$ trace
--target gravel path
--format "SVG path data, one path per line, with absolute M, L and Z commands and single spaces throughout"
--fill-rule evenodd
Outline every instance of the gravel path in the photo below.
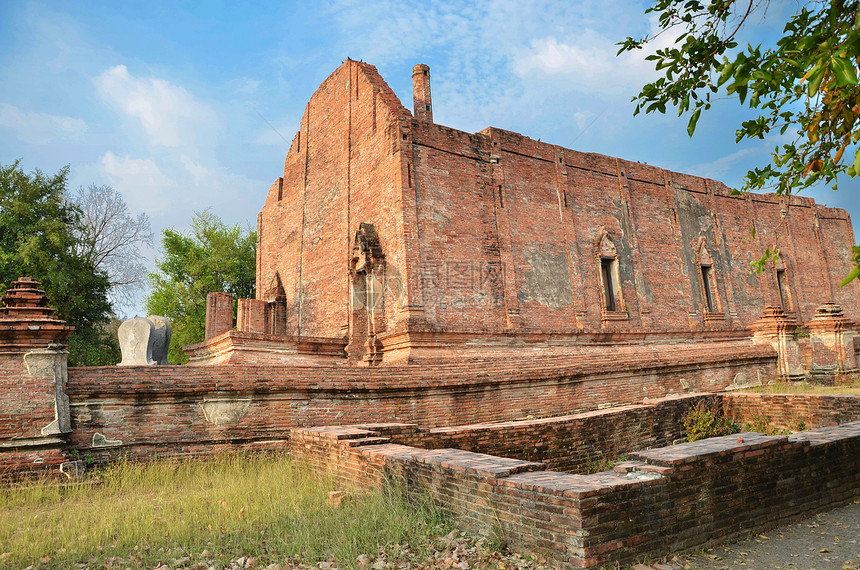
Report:
M 677 556 L 662 564 L 636 565 L 633 570 L 657 569 L 664 570 L 690 569 L 694 570 L 781 569 L 804 570 L 860 570 L 860 500 L 855 500 L 853 504 L 814 516 L 799 523 L 774 529 L 742 541 L 713 548 L 694 555 Z

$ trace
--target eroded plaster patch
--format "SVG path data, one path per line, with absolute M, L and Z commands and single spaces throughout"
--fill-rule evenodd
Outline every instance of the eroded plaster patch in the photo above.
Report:
M 52 384 L 54 389 L 54 396 L 53 400 L 55 416 L 54 420 L 41 429 L 41 435 L 53 435 L 70 432 L 71 428 L 69 408 L 69 400 L 64 390 L 67 371 L 65 360 L 66 353 L 62 345 L 49 345 L 49 348 L 33 350 L 24 355 L 24 361 L 29 375 L 34 378 L 46 380 Z
M 534 301 L 554 310 L 561 310 L 574 302 L 571 289 L 569 263 L 565 254 L 555 254 L 538 250 L 533 250 L 523 253 L 529 268 L 524 275 L 524 289 L 518 293 L 520 302 Z
M 54 369 L 56 357 L 56 353 L 52 351 L 42 350 L 34 350 L 24 355 L 24 360 L 29 375 L 33 377 L 48 377 L 55 381 Z
M 97 432 L 93 434 L 92 443 L 92 448 L 103 447 L 114 447 L 122 445 L 122 440 L 116 439 L 109 439 L 101 433 Z
M 725 391 L 729 391 L 745 389 L 753 387 L 761 386 L 762 382 L 760 376 L 752 379 L 744 372 L 739 372 L 734 377 L 732 381 L 725 389 Z
M 247 414 L 252 400 L 250 399 L 229 399 L 205 400 L 199 404 L 204 414 L 206 421 L 215 425 L 224 425 L 238 422 Z

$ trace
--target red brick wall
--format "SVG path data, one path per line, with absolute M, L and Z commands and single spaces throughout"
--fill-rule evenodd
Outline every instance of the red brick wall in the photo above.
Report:
M 593 411 L 567 416 L 489 424 L 477 424 L 438 428 L 392 436 L 392 441 L 427 448 L 454 448 L 544 463 L 551 470 L 579 473 L 585 472 L 607 460 L 612 461 L 633 451 L 669 445 L 675 440 L 683 437 L 682 416 L 701 399 L 709 400 L 739 425 L 763 421 L 772 428 L 797 430 L 800 425 L 810 429 L 860 420 L 860 396 L 792 394 L 729 393 L 671 397 L 654 400 L 647 403 Z
M 360 222 L 374 224 L 386 256 L 387 293 L 377 333 L 403 332 L 406 305 L 414 318 L 408 329 L 452 332 L 590 332 L 603 330 L 665 332 L 742 329 L 760 318 L 764 306 L 780 302 L 772 269 L 761 275 L 751 273 L 749 264 L 770 247 L 778 247 L 784 260 L 791 305 L 801 325 L 813 317 L 815 308 L 831 299 L 843 306 L 849 319 L 860 320 L 860 284 L 839 288 L 838 283 L 848 270 L 848 252 L 855 239 L 845 211 L 818 206 L 808 198 L 781 199 L 773 195 L 732 196 L 722 183 L 629 161 L 566 149 L 491 127 L 474 135 L 411 117 L 372 66 L 348 60 L 321 85 L 306 107 L 301 126 L 285 162 L 284 177 L 272 186 L 261 216 L 259 298 L 271 299 L 277 270 L 288 294 L 288 333 L 340 338 L 349 325 L 349 263 L 354 236 Z M 607 233 L 617 251 L 620 293 L 618 311 L 604 320 L 597 245 L 601 232 Z M 698 255 L 703 242 L 713 263 L 715 316 L 706 316 Z
M 858 496 L 856 473 L 860 465 L 860 422 L 785 437 L 746 433 L 636 453 L 613 470 L 589 476 L 544 471 L 541 464 L 452 449 L 428 450 L 386 442 L 373 427 L 295 429 L 291 443 L 293 457 L 335 477 L 343 486 L 360 490 L 385 484 L 423 500 L 429 494 L 437 508 L 454 517 L 463 528 L 504 541 L 512 547 L 544 554 L 555 568 L 578 568 L 621 563 L 692 549 L 781 525 L 847 502 Z
M 853 320 L 860 317 L 860 285 L 838 288 L 838 283 L 848 271 L 849 250 L 855 239 L 845 211 L 817 206 L 809 199 L 794 199 L 790 208 L 774 195 L 735 196 L 721 183 L 609 157 L 572 151 L 493 128 L 472 135 L 437 125 L 415 121 L 414 170 L 419 201 L 420 251 L 425 281 L 444 284 L 424 288 L 427 319 L 450 330 L 501 330 L 507 323 L 500 315 L 514 306 L 523 329 L 553 331 L 600 330 L 602 302 L 596 248 L 600 227 L 608 233 L 617 251 L 625 318 L 608 326 L 622 330 L 654 330 L 667 331 L 748 326 L 760 317 L 765 305 L 780 303 L 773 270 L 761 276 L 751 273 L 749 264 L 770 247 L 778 247 L 784 258 L 792 303 L 802 323 L 811 319 L 816 308 L 833 297 Z M 725 320 L 704 324 L 704 299 L 697 254 L 702 239 L 713 262 L 715 312 L 725 314 Z M 494 274 L 493 263 L 506 268 Z
M 0 440 L 42 436 L 41 430 L 55 420 L 56 382 L 54 373 L 55 353 L 46 351 L 41 352 L 35 350 L 26 355 L 22 352 L 8 355 L 0 355 Z
M 801 419 L 807 428 L 816 428 L 860 420 L 860 396 L 854 396 L 823 394 L 774 394 L 739 393 L 723 395 L 721 399 L 725 414 L 740 424 L 762 420 L 775 428 L 796 429 Z
M 206 300 L 206 314 L 205 341 L 213 338 L 233 329 L 233 298 L 231 294 L 222 292 L 208 292 Z
M 61 449 L 58 444 L 52 447 L 6 448 L 0 454 L 0 481 L 23 479 L 40 477 L 66 479 L 60 472 L 60 464 L 74 460 L 69 454 Z
M 845 226 L 850 227 L 850 219 L 845 211 L 837 208 L 821 208 L 819 215 L 820 232 L 824 253 L 821 261 L 826 264 L 823 269 L 827 272 L 828 281 L 831 285 L 833 302 L 843 307 L 846 317 L 855 322 L 860 322 L 859 308 L 856 279 L 851 286 L 839 287 L 840 280 L 845 277 L 852 267 L 851 261 L 851 248 L 854 242 L 845 239 Z
M 432 449 L 453 448 L 543 463 L 551 470 L 575 473 L 584 473 L 634 451 L 671 445 L 676 439 L 684 438 L 682 416 L 702 399 L 711 403 L 741 427 L 747 422 L 755 424 L 762 422 L 775 429 L 810 429 L 841 424 L 860 420 L 860 396 L 795 394 L 723 393 L 676 396 L 651 400 L 645 403 L 548 418 L 444 427 L 384 434 L 397 443 Z
M 68 388 L 72 425 L 72 448 L 92 449 L 94 436 L 118 441 L 115 447 L 147 453 L 156 448 L 175 448 L 178 454 L 188 445 L 219 447 L 223 444 L 287 439 L 291 428 L 305 426 L 401 421 L 432 427 L 512 420 L 532 415 L 542 417 L 580 412 L 606 405 L 617 406 L 671 393 L 721 390 L 739 375 L 767 377 L 773 369 L 774 356 L 769 347 L 737 346 L 734 352 L 727 347 L 705 359 L 701 346 L 694 345 L 669 351 L 639 347 L 629 352 L 539 360 L 505 360 L 416 367 L 367 368 L 298 366 L 99 367 L 70 369 Z M 204 409 L 225 401 L 237 411 L 234 419 L 220 423 L 209 421 Z
M 702 395 L 664 398 L 644 404 L 631 405 L 550 418 L 488 424 L 477 424 L 438 428 L 400 436 L 392 436 L 392 441 L 429 449 L 453 448 L 543 463 L 551 470 L 573 473 L 593 472 L 599 466 L 637 450 L 665 446 L 682 437 L 681 416 L 702 398 L 716 399 L 712 396 Z

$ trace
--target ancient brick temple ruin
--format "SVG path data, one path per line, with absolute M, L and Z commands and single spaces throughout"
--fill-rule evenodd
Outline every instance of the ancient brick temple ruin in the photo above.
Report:
M 850 269 L 849 251 L 855 240 L 847 212 L 818 205 L 809 198 L 751 194 L 736 196 L 722 183 L 621 159 L 566 149 L 493 127 L 471 134 L 433 123 L 429 67 L 413 67 L 413 113 L 408 112 L 371 64 L 347 60 L 312 95 L 285 161 L 283 176 L 273 183 L 258 219 L 257 299 L 240 300 L 237 330 L 233 331 L 232 300 L 223 293 L 211 299 L 206 343 L 187 349 L 193 363 L 246 362 L 389 364 L 440 362 L 455 359 L 586 352 L 597 347 L 697 343 L 702 355 L 748 352 L 751 326 L 758 342 L 773 342 L 801 327 L 820 327 L 835 334 L 834 358 L 810 345 L 786 355 L 783 372 L 796 377 L 813 368 L 856 367 L 850 323 L 860 318 L 860 285 L 838 286 Z M 749 263 L 776 245 L 780 260 L 761 275 L 752 272 Z
M 413 68 L 413 113 L 408 112 L 372 66 L 347 59 L 312 95 L 283 166 L 258 217 L 257 299 L 234 299 L 222 292 L 209 293 L 204 343 L 185 347 L 192 366 L 111 366 L 67 369 L 64 344 L 73 330 L 54 317 L 38 281 L 24 277 L 10 286 L 0 313 L 0 478 L 37 472 L 81 474 L 85 457 L 97 463 L 123 458 L 185 457 L 231 449 L 290 449 L 295 459 L 332 474 L 344 486 L 407 483 L 431 494 L 439 507 L 471 531 L 499 536 L 513 547 L 543 553 L 554 567 L 592 567 L 688 549 L 789 521 L 851 500 L 860 494 L 860 396 L 742 394 L 741 389 L 781 378 L 838 381 L 858 373 L 860 284 L 838 285 L 851 268 L 852 225 L 845 211 L 817 205 L 809 198 L 733 194 L 721 183 L 630 161 L 566 149 L 493 127 L 471 134 L 434 123 L 428 66 Z M 815 428 L 787 437 L 747 433 L 677 446 L 684 412 L 704 400 L 740 422 L 768 419 L 779 428 Z M 763 273 L 751 273 L 750 263 L 776 244 L 780 259 Z M 622 454 L 629 460 L 595 475 L 586 473 Z

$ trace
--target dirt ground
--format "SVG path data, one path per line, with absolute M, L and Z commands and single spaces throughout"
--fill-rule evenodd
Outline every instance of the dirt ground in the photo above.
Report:
M 633 566 L 634 570 L 656 569 L 663 570 L 699 569 L 708 570 L 766 569 L 819 570 L 860 570 L 860 500 L 855 500 L 853 504 L 814 516 L 801 522 L 769 531 L 738 542 L 712 548 L 696 554 L 676 556 L 661 564 L 653 563 L 649 565 L 642 564 Z

